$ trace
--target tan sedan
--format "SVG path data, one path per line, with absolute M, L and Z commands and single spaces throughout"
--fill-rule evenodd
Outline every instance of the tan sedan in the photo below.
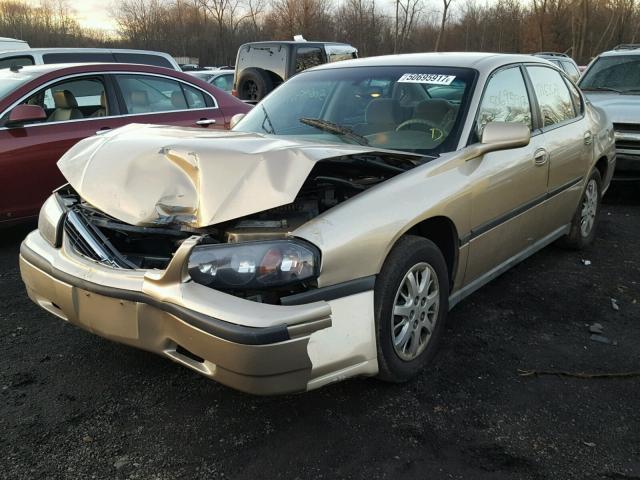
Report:
M 405 381 L 416 375 L 435 354 L 448 311 L 462 299 L 521 260 L 556 240 L 578 249 L 593 241 L 601 197 L 607 188 L 616 162 L 612 125 L 602 111 L 590 105 L 570 80 L 545 60 L 527 56 L 488 54 L 416 54 L 354 60 L 313 68 L 286 82 L 237 123 L 232 132 L 213 132 L 187 128 L 133 125 L 81 141 L 57 163 L 69 183 L 54 193 L 40 211 L 39 228 L 23 241 L 20 259 L 22 276 L 31 299 L 53 314 L 103 337 L 156 352 L 234 388 L 260 394 L 305 391 L 358 375 L 377 376 L 388 381 Z

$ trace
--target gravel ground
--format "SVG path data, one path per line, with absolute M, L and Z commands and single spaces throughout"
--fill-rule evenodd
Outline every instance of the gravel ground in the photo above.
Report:
M 596 373 L 640 371 L 640 196 L 636 186 L 611 190 L 604 205 L 596 243 L 585 252 L 568 252 L 551 245 L 468 298 L 451 313 L 443 346 L 432 368 L 407 385 L 388 385 L 372 379 L 356 379 L 302 395 L 263 398 L 237 393 L 160 357 L 103 340 L 54 318 L 28 301 L 18 273 L 17 253 L 26 228 L 1 233 L 0 254 L 0 477 L 11 479 L 36 478 L 138 478 L 142 479 L 205 478 L 294 478 L 571 479 L 640 479 L 640 377 L 587 379 L 545 375 L 520 377 L 518 369 L 555 370 Z M 591 342 L 588 325 L 598 321 L 615 345 Z M 616 298 L 619 310 L 612 308 L 611 298 Z

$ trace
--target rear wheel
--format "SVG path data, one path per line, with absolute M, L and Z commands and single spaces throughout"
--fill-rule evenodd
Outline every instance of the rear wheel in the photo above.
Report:
M 579 204 L 572 220 L 570 232 L 562 241 L 563 245 L 569 248 L 577 249 L 581 249 L 591 244 L 595 236 L 601 200 L 601 177 L 599 171 L 594 169 L 587 181 L 586 186 Z
M 375 310 L 379 372 L 378 377 L 386 381 L 403 382 L 413 378 L 435 355 L 439 343 L 448 309 L 448 272 L 444 258 L 436 245 L 427 239 L 409 235 L 400 239 L 389 255 L 376 282 L 375 293 Z
M 248 68 L 243 71 L 238 82 L 238 93 L 241 100 L 259 101 L 273 89 L 273 81 L 267 72 L 261 69 L 255 68 Z

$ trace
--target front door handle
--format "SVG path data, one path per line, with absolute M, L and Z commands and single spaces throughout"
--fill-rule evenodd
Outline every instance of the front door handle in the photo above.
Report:
M 592 132 L 588 131 L 586 132 L 585 132 L 583 137 L 584 139 L 584 144 L 587 145 L 591 145 L 593 140 Z
M 539 148 L 541 149 L 536 150 L 534 154 L 534 162 L 536 166 L 541 166 L 545 165 L 548 159 L 548 155 L 547 151 L 543 148 Z
M 197 121 L 196 120 L 196 124 L 203 127 L 208 127 L 206 126 L 212 125 L 216 123 L 216 120 L 214 119 L 206 119 L 204 118 Z

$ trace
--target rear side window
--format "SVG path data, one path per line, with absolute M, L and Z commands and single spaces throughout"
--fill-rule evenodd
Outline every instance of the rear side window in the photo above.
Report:
M 115 61 L 122 63 L 144 64 L 147 65 L 156 66 L 174 69 L 174 66 L 164 56 L 156 55 L 133 53 L 114 52 Z
M 43 62 L 46 64 L 69 63 L 79 63 L 102 62 L 113 63 L 115 60 L 111 53 L 102 53 L 72 52 L 61 52 L 59 53 L 49 53 L 43 55 Z
M 12 57 L 0 59 L 0 69 L 13 67 L 13 65 L 18 66 L 23 66 L 34 65 L 34 59 L 30 56 L 16 56 Z
M 295 67 L 295 71 L 299 72 L 304 70 L 324 63 L 321 49 L 317 47 L 298 47 L 296 51 Z
M 205 108 L 206 104 L 203 94 L 199 91 L 185 85 L 184 89 L 180 82 L 168 78 L 142 75 L 116 75 L 116 80 L 122 94 L 128 113 L 133 114 L 140 114 L 181 110 L 192 108 Z
M 203 93 L 199 90 L 190 86 L 182 84 L 187 101 L 188 108 L 193 109 L 201 109 L 207 107 L 205 97 Z
M 522 123 L 532 128 L 532 120 L 531 107 L 523 77 L 519 67 L 512 67 L 498 72 L 491 77 L 484 92 L 476 120 L 476 133 L 479 139 L 486 124 L 492 121 Z
M 211 83 L 215 86 L 225 91 L 229 92 L 232 90 L 233 80 L 233 73 L 228 75 L 221 75 L 215 78 Z
M 531 79 L 541 112 L 543 123 L 543 127 L 547 127 L 567 121 L 578 116 L 574 110 L 574 105 L 568 88 L 560 73 L 550 68 L 538 66 L 528 66 L 527 71 Z
M 567 81 L 566 83 L 568 88 L 574 105 L 574 109 L 577 117 L 578 116 L 582 115 L 583 111 L 583 106 L 582 99 L 578 90 L 573 84 Z

